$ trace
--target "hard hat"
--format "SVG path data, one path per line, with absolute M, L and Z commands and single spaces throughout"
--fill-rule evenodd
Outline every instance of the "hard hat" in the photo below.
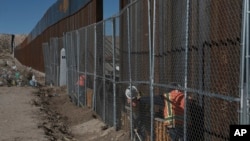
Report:
M 131 90 L 129 85 L 129 87 L 125 90 L 125 94 L 128 99 L 133 99 L 137 97 L 138 95 L 138 91 L 136 87 L 134 86 L 133 85 Z
M 181 85 L 175 82 L 172 82 L 167 85 L 171 86 L 171 88 L 166 88 L 165 92 L 168 93 L 169 93 L 174 90 L 181 88 Z
M 85 76 L 84 75 L 80 75 L 80 76 L 81 79 L 85 79 Z

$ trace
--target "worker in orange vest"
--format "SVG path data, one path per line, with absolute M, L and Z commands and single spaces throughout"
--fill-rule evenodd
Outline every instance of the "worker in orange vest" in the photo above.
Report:
M 85 81 L 85 75 L 80 75 L 79 78 L 78 82 L 77 80 L 77 85 L 82 86 L 80 87 L 84 87 Z
M 163 116 L 166 121 L 166 125 L 167 123 L 169 133 L 172 140 L 183 140 L 183 134 L 184 108 L 184 96 L 183 92 L 178 88 L 182 87 L 177 83 L 173 82 L 169 84 L 172 88 L 170 88 L 166 89 L 165 93 L 163 93 L 164 103 Z
M 85 78 L 86 80 L 85 74 L 84 76 L 83 74 L 79 76 L 79 79 L 76 84 L 79 88 L 79 95 L 80 101 L 84 103 L 85 99 L 84 101 L 85 95 L 84 97 L 85 89 Z

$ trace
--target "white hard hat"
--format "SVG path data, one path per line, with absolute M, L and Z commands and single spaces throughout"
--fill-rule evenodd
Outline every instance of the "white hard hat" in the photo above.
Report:
M 129 85 L 129 87 L 125 90 L 125 94 L 128 99 L 133 99 L 137 97 L 138 95 L 138 91 L 136 87 L 134 86 L 133 85 L 131 90 Z

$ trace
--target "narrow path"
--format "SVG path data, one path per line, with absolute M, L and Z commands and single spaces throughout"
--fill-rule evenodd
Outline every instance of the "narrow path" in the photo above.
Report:
M 48 141 L 45 137 L 43 129 L 38 128 L 39 119 L 38 115 L 39 111 L 39 108 L 31 104 L 33 98 L 35 97 L 33 93 L 36 90 L 30 87 L 0 87 L 0 140 L 3 141 Z

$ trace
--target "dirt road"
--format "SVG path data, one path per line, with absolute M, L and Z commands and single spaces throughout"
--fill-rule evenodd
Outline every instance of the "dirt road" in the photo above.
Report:
M 0 140 L 3 141 L 44 141 L 48 140 L 45 137 L 43 129 L 38 128 L 39 119 L 38 114 L 39 116 L 39 108 L 31 105 L 31 100 L 34 96 L 33 92 L 36 90 L 30 87 L 0 87 Z

